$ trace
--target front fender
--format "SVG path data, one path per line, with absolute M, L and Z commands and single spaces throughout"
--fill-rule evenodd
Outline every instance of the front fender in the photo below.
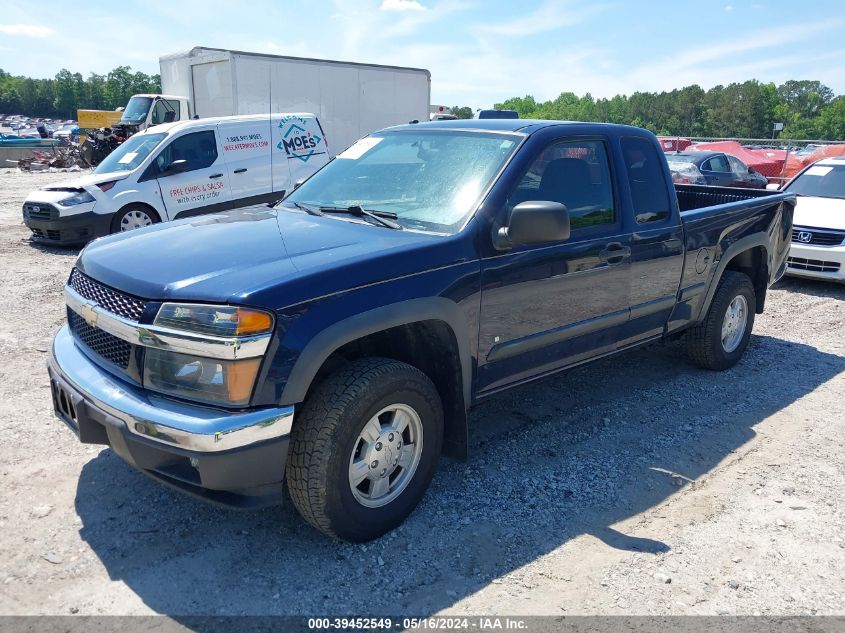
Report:
M 469 330 L 465 316 L 458 304 L 444 297 L 428 297 L 407 300 L 382 306 L 345 318 L 320 331 L 304 347 L 291 370 L 282 394 L 281 402 L 293 404 L 303 401 L 319 369 L 330 355 L 345 344 L 375 333 L 395 327 L 423 321 L 438 320 L 446 323 L 452 330 L 458 349 L 461 366 L 463 396 L 465 403 L 471 403 L 472 366 Z

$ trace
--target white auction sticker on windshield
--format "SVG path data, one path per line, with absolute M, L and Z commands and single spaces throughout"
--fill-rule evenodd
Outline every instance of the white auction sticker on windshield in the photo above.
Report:
M 806 171 L 804 175 L 819 176 L 824 176 L 831 172 L 834 167 L 828 166 L 813 166 Z
M 129 152 L 119 159 L 118 164 L 126 164 L 131 162 L 137 157 L 138 153 L 136 152 Z
M 381 137 L 367 137 L 361 139 L 338 155 L 336 158 L 341 159 L 357 159 L 370 150 L 384 139 Z

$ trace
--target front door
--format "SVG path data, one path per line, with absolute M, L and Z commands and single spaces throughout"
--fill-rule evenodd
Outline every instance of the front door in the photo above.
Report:
M 510 196 L 508 207 L 525 201 L 546 200 L 563 203 L 570 213 L 571 237 L 563 242 L 513 248 L 508 253 L 484 259 L 483 266 L 477 386 L 479 395 L 614 350 L 629 316 L 630 258 L 631 234 L 625 234 L 617 193 L 610 173 L 607 140 L 597 139 L 553 142 L 541 152 Z
M 214 129 L 188 132 L 175 138 L 163 148 L 153 162 L 151 168 L 156 170 L 162 197 L 169 219 L 214 212 L 231 208 L 231 195 L 227 167 L 219 149 Z M 183 171 L 174 172 L 170 169 L 176 161 L 186 161 Z

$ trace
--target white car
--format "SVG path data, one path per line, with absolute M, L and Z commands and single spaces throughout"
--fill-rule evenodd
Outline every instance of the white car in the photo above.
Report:
M 784 190 L 798 195 L 794 217 L 792 239 L 786 274 L 794 276 L 845 282 L 845 156 L 820 160 L 802 171 L 788 183 Z
M 23 220 L 32 232 L 34 241 L 51 244 L 76 245 L 107 234 L 134 229 L 164 221 L 279 200 L 330 160 L 329 149 L 320 123 L 314 114 L 266 114 L 189 120 L 154 126 L 132 136 L 104 159 L 91 174 L 72 181 L 48 186 L 30 193 L 23 205 Z

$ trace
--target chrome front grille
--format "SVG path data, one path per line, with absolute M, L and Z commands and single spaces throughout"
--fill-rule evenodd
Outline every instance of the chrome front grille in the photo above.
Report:
M 792 235 L 791 239 L 793 243 L 823 246 L 837 246 L 842 245 L 845 240 L 845 231 L 839 231 L 827 229 L 819 229 L 799 227 L 794 227 L 792 231 Z
M 146 305 L 144 301 L 140 299 L 113 289 L 100 283 L 81 273 L 78 269 L 74 268 L 71 273 L 69 284 L 78 294 L 90 301 L 94 301 L 107 311 L 125 318 L 136 321 L 140 320 Z

